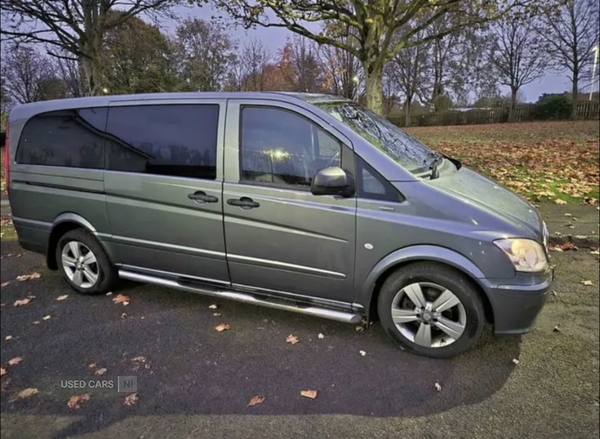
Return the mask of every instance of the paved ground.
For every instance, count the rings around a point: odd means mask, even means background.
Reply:
[[[230,302],[218,303],[218,310],[209,309],[212,299],[150,286],[126,284],[111,296],[84,297],[71,291],[57,274],[46,270],[41,256],[22,252],[15,242],[2,242],[1,282],[11,282],[1,290],[1,365],[9,371],[2,377],[1,410],[1,438],[231,438],[508,438],[598,438],[598,338],[598,289],[580,283],[587,279],[598,285],[598,259],[587,251],[556,253],[552,257],[558,268],[554,292],[533,333],[523,337],[485,338],[478,348],[465,355],[449,361],[430,360],[405,353],[395,347],[378,326],[359,334],[353,326]],[[61,380],[109,380],[128,375],[137,376],[139,403],[133,406],[122,405],[126,394],[112,389],[62,389]],[[88,392],[92,397],[77,410],[67,408],[69,397]],[[26,388],[36,388],[40,392],[31,398],[10,402],[12,396]],[[130,296],[130,305],[114,304],[111,299],[118,293]],[[317,389],[318,397],[312,400],[299,396],[302,389]],[[41,272],[41,278],[18,282],[17,275]],[[267,397],[261,405],[246,407],[254,395]],[[14,302],[30,295],[36,296],[28,305],[14,307]],[[295,346],[285,342],[286,336],[293,333],[301,339]],[[229,323],[232,329],[218,334],[214,328],[221,323]],[[104,375],[95,375],[89,364],[108,369]],[[17,365],[7,365],[16,356],[24,359]],[[57,302],[54,298],[67,294],[67,300]]]
[[[572,205],[559,205],[548,203],[542,203],[537,206],[540,213],[546,222],[553,238],[558,241],[573,241],[581,245],[598,245],[600,218],[600,213],[598,206],[592,205],[570,204]]]

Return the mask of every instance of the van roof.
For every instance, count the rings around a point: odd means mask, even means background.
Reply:
[[[348,101],[348,99],[338,96],[319,93],[310,93],[270,91],[268,92],[171,92],[116,95],[109,95],[86,97],[41,101],[18,105],[11,111],[11,119],[16,118],[26,117],[48,111],[53,111],[63,109],[106,106],[111,102],[139,101],[169,99],[191,99],[195,98],[216,99],[269,98],[287,101],[298,99],[308,103],[314,103]]]

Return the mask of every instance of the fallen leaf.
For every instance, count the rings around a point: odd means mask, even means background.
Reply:
[[[137,404],[139,400],[138,393],[134,393],[129,395],[124,399],[124,405],[129,406],[135,405]]]
[[[221,313],[213,313],[213,316],[216,317],[220,317],[221,315]]]
[[[567,202],[561,199],[555,199],[555,204],[560,205],[566,205],[567,203]]]
[[[7,335],[5,338],[5,340],[10,340],[14,337],[11,335]]]
[[[584,280],[580,282],[582,283],[581,284],[585,285],[586,286],[593,286],[593,282],[590,280]]]
[[[14,401],[15,400],[28,398],[35,395],[39,392],[37,388],[27,388],[19,392],[10,400]]]
[[[96,376],[97,375],[102,375],[106,373],[107,371],[107,369],[105,368],[102,368],[98,369],[94,372]]]
[[[8,281],[6,282],[4,282],[0,284],[0,287],[3,288],[9,285],[11,283]]]
[[[97,364],[95,363],[90,363],[88,366],[88,368],[93,369],[97,368]]]
[[[355,330],[358,332],[364,332],[365,329],[364,326],[360,325],[356,325],[358,326],[355,326]]]
[[[107,294],[106,292],[106,296],[111,296],[114,294],[112,292],[108,292]]]
[[[555,332],[561,332],[560,327],[559,329],[559,325],[556,325],[553,330]]]
[[[84,402],[89,401],[91,395],[87,394],[82,394],[80,395],[75,395],[70,398],[67,403],[67,406],[72,409],[79,409],[81,404]]]
[[[593,250],[589,252],[591,253],[589,254],[595,255],[599,255],[600,253],[598,250]]]
[[[41,277],[40,273],[36,272],[34,272],[34,273],[26,275],[21,275],[16,277],[16,280],[21,282],[33,279],[37,279]]]
[[[129,304],[130,299],[131,298],[125,295],[119,294],[112,299],[113,303],[118,304],[122,303],[125,306]]]
[[[436,382],[434,386],[435,386],[435,389],[439,392],[441,392],[442,388],[442,386],[440,384]]]
[[[561,247],[562,250],[565,251],[572,250],[576,249],[575,245],[571,242],[565,242]]]
[[[0,376],[3,376],[7,374],[7,370],[5,368],[1,367],[0,368]]]
[[[215,327],[215,330],[218,332],[222,332],[230,329],[230,325],[225,323],[222,323]]]
[[[292,334],[291,334],[286,337],[286,343],[289,343],[293,345],[299,342],[300,341],[298,337]]]
[[[16,365],[20,363],[23,359],[22,357],[15,357],[8,361],[8,364],[12,366],[12,365]]]
[[[45,321],[46,321],[50,319],[52,317],[49,315],[45,316],[41,319]]]
[[[318,335],[318,339],[323,339],[325,338],[324,334],[320,333]]]
[[[366,356],[366,351],[362,350],[360,350],[359,353],[361,356]]]
[[[303,390],[300,392],[301,396],[312,399],[315,399],[317,396],[317,391],[315,390]]]
[[[250,407],[255,405],[262,404],[265,400],[266,399],[265,396],[259,395],[255,396],[254,396],[249,402],[247,406]]]
[[[38,321],[34,321],[33,323],[34,325],[38,325],[42,322]]]
[[[573,215],[570,213],[565,213],[564,216],[570,217]]]
[[[59,296],[54,300],[59,301],[63,301],[67,299],[68,297],[68,295],[63,295]]]
[[[516,365],[520,364],[520,361],[517,359],[513,359],[512,362]]]
[[[26,298],[17,300],[14,302],[14,306],[23,306],[28,304],[33,300],[34,296],[29,296]]]
[[[219,307],[215,304],[211,304],[209,307],[209,309],[214,310],[218,308]]]
[[[6,377],[2,379],[0,383],[0,391],[4,392],[4,391],[10,383],[12,381],[10,377]]]

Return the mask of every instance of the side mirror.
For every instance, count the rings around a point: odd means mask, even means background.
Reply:
[[[354,194],[354,182],[353,177],[340,167],[328,167],[318,171],[312,180],[311,191],[313,195],[336,195],[348,197]]]

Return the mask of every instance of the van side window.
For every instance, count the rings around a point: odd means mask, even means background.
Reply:
[[[317,171],[328,166],[341,166],[341,144],[337,139],[303,116],[288,110],[271,107],[246,106],[241,109],[240,158],[241,180],[248,181],[308,187]]]
[[[107,108],[85,108],[55,111],[39,114],[31,118],[25,125],[21,134],[16,154],[16,163],[25,164],[82,168],[100,169],[104,168],[104,129],[106,124]]]
[[[219,106],[215,104],[166,104],[110,107],[108,112],[107,169],[119,171],[208,179],[216,179],[216,162]]]
[[[358,175],[358,194],[359,198],[382,200],[383,201],[400,202],[404,199],[400,192],[387,181],[373,168],[360,157],[356,156]]]

